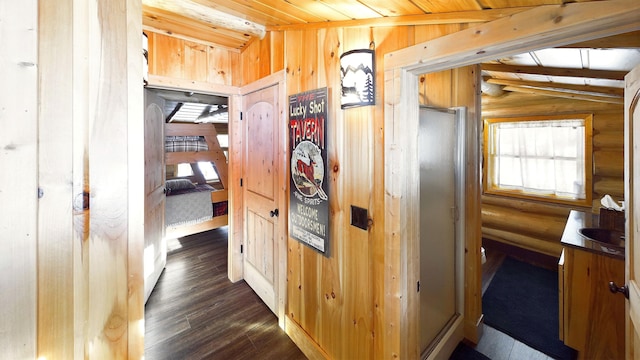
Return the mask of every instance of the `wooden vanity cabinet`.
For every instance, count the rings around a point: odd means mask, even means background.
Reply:
[[[625,353],[625,298],[621,293],[614,294],[609,289],[609,282],[613,281],[618,285],[624,284],[624,260],[605,255],[570,247],[564,247],[559,264],[559,299],[560,321],[560,338],[568,346],[578,351],[578,359],[624,359]]]

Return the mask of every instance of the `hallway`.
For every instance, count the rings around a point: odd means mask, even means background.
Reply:
[[[227,277],[227,226],[167,242],[167,265],[145,307],[145,358],[149,360],[174,359],[305,359],[304,355],[278,326],[277,319],[245,282],[231,283]]]

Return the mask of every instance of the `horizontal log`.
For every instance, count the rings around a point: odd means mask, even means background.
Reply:
[[[603,206],[601,204],[601,198],[603,197],[599,197],[595,198],[594,196],[593,204],[591,212],[594,214],[599,214],[600,210]],[[624,201],[624,197],[622,196],[616,196],[611,194],[612,199],[617,203],[620,204],[620,202]]]
[[[616,114],[613,118],[623,115],[623,105],[557,98],[545,96],[520,93],[508,93],[500,97],[493,97],[482,95],[481,99],[482,103],[482,117],[507,117],[552,114],[594,113],[599,115],[611,113]],[[617,124],[609,130],[622,129],[623,123]],[[594,121],[594,129],[603,130],[606,126],[598,126]],[[607,122],[605,125],[610,126]]]
[[[508,86],[513,86],[537,89],[542,89],[587,95],[612,97],[617,98],[623,98],[624,94],[624,88],[605,87],[584,85],[563,84],[554,82],[531,81],[495,78],[489,78],[486,82],[490,84],[494,84]]]
[[[624,151],[602,151],[594,151],[593,157],[594,176],[620,177],[624,176]]]
[[[613,131],[624,132],[624,113],[622,108],[619,112],[612,112],[599,114],[595,114],[593,121],[593,127],[597,132],[601,133]]]
[[[485,63],[487,64],[482,64],[482,71],[495,72],[510,73],[536,75],[553,76],[579,78],[604,79],[623,81],[627,71],[621,71],[599,70],[588,69],[562,68],[535,66],[496,64]]]
[[[567,217],[571,209],[575,209],[576,206],[553,203],[545,203],[528,200],[516,199],[508,197],[486,195],[482,195],[482,205],[492,205],[522,212],[561,217]]]
[[[560,240],[554,241],[550,239],[544,239],[503,230],[482,226],[482,236],[485,238],[537,252],[555,257],[559,257],[562,250],[562,245],[560,244]]]
[[[624,198],[624,179],[620,178],[602,177],[594,179],[594,191],[593,198],[598,201],[604,195],[608,194],[614,197]]]
[[[505,91],[518,92],[530,94],[576,100],[580,100],[596,102],[600,102],[623,105],[625,100],[621,97],[614,97],[586,94],[578,94],[570,92],[536,88],[516,86],[506,86],[502,89]]]
[[[608,131],[593,135],[593,143],[594,149],[607,149],[612,150],[623,151],[624,147],[624,132],[620,131]]]
[[[206,23],[216,28],[230,29],[241,34],[249,34],[257,37],[262,40],[266,33],[266,29],[264,25],[256,23],[245,18],[241,18],[205,5],[200,4],[196,2],[188,0],[143,0],[143,6],[146,8],[154,8],[163,10],[169,13],[179,14],[202,23]]]
[[[498,206],[483,204],[481,210],[483,227],[491,228],[506,231],[538,238],[554,240],[560,241],[561,236],[565,226],[567,218],[566,216],[559,216],[525,212]]]

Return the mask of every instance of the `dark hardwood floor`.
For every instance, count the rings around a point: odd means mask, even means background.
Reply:
[[[279,327],[275,316],[243,280],[232,284],[227,277],[227,227],[168,241],[167,265],[145,307],[145,360],[180,359],[306,359],[304,355]],[[500,332],[485,325],[484,335],[475,349],[494,360],[529,359],[551,360],[547,356],[536,351]],[[500,247],[487,240],[487,261],[483,266],[483,294],[506,255]]]
[[[243,280],[232,284],[227,277],[227,227],[168,241],[167,265],[145,307],[145,360],[175,359],[307,359],[279,326],[275,316]]]

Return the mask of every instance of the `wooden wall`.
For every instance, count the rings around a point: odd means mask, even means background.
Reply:
[[[496,98],[482,95],[482,117],[502,117],[553,114],[588,113],[593,114],[593,211],[598,211],[601,197],[609,193],[615,200],[624,200],[623,136],[624,112],[622,105],[576,100],[563,99],[529,94],[509,93],[505,96]],[[559,258],[561,250],[560,240],[568,214],[572,208],[584,211],[592,211],[589,207],[585,208],[516,199],[493,195],[482,195],[482,231],[483,237],[553,256]]]
[[[331,105],[328,112],[330,134],[329,141],[329,187],[331,232],[330,255],[325,257],[293,239],[288,239],[287,303],[286,308],[287,331],[310,357],[346,358],[380,358],[393,356],[384,341],[385,336],[389,338],[394,325],[384,323],[385,244],[384,239],[384,171],[383,58],[386,53],[459,30],[462,25],[418,26],[367,28],[334,28],[284,31],[272,33],[263,40],[251,42],[242,53],[243,84],[248,84],[282,68],[286,70],[288,95],[327,86]],[[376,49],[377,83],[376,106],[340,110],[340,87],[339,56],[346,51],[371,47]],[[463,99],[464,95],[457,96],[457,84],[463,84],[473,95],[473,72],[462,70],[426,76],[420,90],[426,103],[434,105],[451,106]],[[350,205],[367,208],[371,224],[367,232],[350,225]]]
[[[242,79],[240,60],[240,52],[234,49],[230,49],[209,44],[190,41],[146,30],[149,41],[149,74],[157,75],[171,78],[188,80],[220,85],[230,85],[239,86]]]
[[[38,1],[30,0],[21,2],[9,2],[1,5],[0,18],[0,41],[3,45],[3,54],[0,58],[0,77],[4,80],[0,90],[0,161],[2,168],[0,175],[0,290],[0,347],[3,357],[10,359],[36,359],[37,339],[37,215],[37,194],[38,180],[37,176],[38,90]]]
[[[293,339],[307,336],[315,345],[306,349],[307,353],[334,358],[374,357],[385,353],[385,345],[381,339],[389,324],[384,323],[382,311],[384,304],[384,223],[383,168],[384,150],[382,87],[383,54],[463,29],[465,24],[368,28],[331,28],[269,32],[263,40],[252,42],[239,54],[231,50],[219,51],[223,64],[229,59],[224,72],[232,74],[231,78],[209,76],[206,67],[220,68],[210,56],[211,46],[150,33],[150,73],[158,75],[237,86],[246,85],[284,69],[287,77],[287,95],[326,86],[330,89],[330,102],[339,105],[339,55],[351,49],[375,47],[377,56],[377,106],[344,110],[335,105],[330,107],[330,157],[331,256],[326,258],[292,239],[288,240],[287,324]],[[511,94],[498,99],[483,98],[482,116],[499,117],[556,113],[593,113],[594,140],[594,202],[606,193],[620,199],[623,195],[622,144],[622,106],[575,100],[560,100],[524,94]],[[482,236],[557,257],[560,252],[560,238],[570,207],[484,195],[482,199]],[[458,90],[473,83],[473,69],[459,69],[421,76],[419,80],[420,101],[424,104],[446,107],[470,104]],[[351,204],[368,209],[371,225],[367,232],[349,225]],[[470,314],[465,329],[471,329],[480,312],[479,295],[472,293],[468,286],[466,314]],[[202,49],[199,62],[185,61],[185,53],[193,52],[194,47]],[[466,270],[473,276],[480,274],[475,268]]]
[[[134,0],[104,0],[84,1],[62,0],[54,3],[30,1],[3,4],[0,13],[0,38],[10,56],[2,56],[3,80],[0,149],[0,163],[5,167],[0,182],[1,219],[0,224],[0,262],[2,270],[0,310],[0,345],[3,358],[20,359],[142,358],[144,354],[143,230],[144,172],[142,118],[141,3]]]

